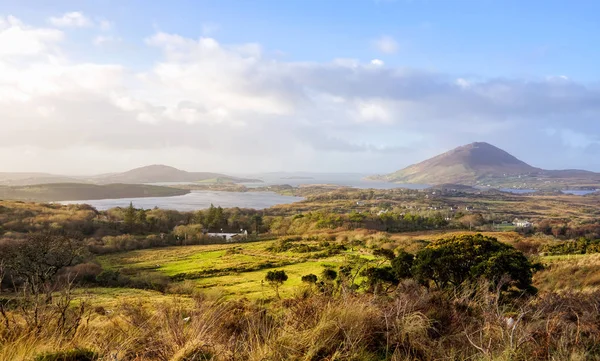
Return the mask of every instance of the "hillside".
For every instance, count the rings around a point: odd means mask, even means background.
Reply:
[[[592,188],[600,186],[600,174],[581,170],[545,170],[534,167],[520,160],[503,150],[485,142],[477,142],[459,147],[419,163],[410,166],[390,174],[370,177],[370,179],[380,180],[397,183],[411,183],[435,185],[449,183],[467,185],[519,188],[556,188],[573,187]]]
[[[123,198],[148,197],[167,197],[187,194],[190,191],[176,188],[148,185],[122,184],[99,185],[76,183],[58,183],[54,184],[46,184],[22,186],[0,186],[0,199],[5,200],[37,201],[42,202],[78,200],[108,199]]]
[[[16,173],[6,172],[0,172],[0,185],[10,186],[23,185],[45,184],[54,183],[61,183],[80,182],[80,180],[73,177],[43,173],[31,173],[25,172],[21,173],[15,172]]]
[[[87,176],[67,176],[54,174],[34,172],[0,172],[0,186],[23,186],[44,184],[69,183],[108,184],[116,183],[135,184],[152,183],[175,182],[229,183],[260,183],[263,181],[256,179],[244,178],[236,177],[218,173],[204,172],[189,172],[165,165],[151,165],[134,169],[121,173],[115,173]]]
[[[96,176],[90,179],[96,183],[104,184],[115,183],[150,183],[173,182],[209,182],[232,183],[259,182],[261,180],[234,177],[218,173],[202,172],[189,172],[165,165],[151,165],[120,173]]]

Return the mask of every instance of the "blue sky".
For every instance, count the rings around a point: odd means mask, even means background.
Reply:
[[[332,0],[282,1],[104,1],[9,1],[3,7],[3,13],[22,14],[22,19],[42,24],[50,14],[58,14],[76,10],[112,21],[120,35],[134,45],[158,29],[192,38],[204,35],[215,36],[223,43],[240,43],[257,42],[286,59],[300,61],[328,61],[335,58],[355,58],[367,61],[373,58],[384,58],[388,65],[416,67],[459,74],[475,74],[485,76],[541,76],[561,74],[580,81],[597,81],[600,75],[600,68],[596,65],[600,49],[593,45],[600,30],[600,3],[596,1],[512,1],[476,0],[468,1],[384,0],[336,1]],[[398,43],[397,53],[383,55],[370,45],[372,40],[384,34],[393,37]],[[84,58],[80,44],[74,44],[73,51]],[[122,54],[122,60],[127,62],[130,54]],[[140,59],[130,59],[135,65]]]
[[[483,140],[497,145],[534,165],[549,168],[584,168],[600,171],[600,75],[598,46],[600,3],[593,1],[427,1],[423,0],[305,1],[16,1],[4,0],[0,6],[0,43],[13,50],[0,52],[0,68],[5,74],[0,90],[8,116],[4,116],[5,137],[0,156],[8,171],[40,170],[79,173],[120,170],[149,163],[166,163],[191,170],[238,171],[306,170],[388,172],[464,143]],[[235,144],[227,146],[216,140],[225,137]]]

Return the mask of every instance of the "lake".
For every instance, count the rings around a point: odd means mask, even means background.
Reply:
[[[251,188],[285,184],[297,187],[301,185],[319,185],[323,184],[352,187],[362,189],[393,189],[397,188],[418,189],[424,189],[430,187],[430,185],[422,184],[404,184],[375,181],[365,179],[369,174],[347,173],[265,173],[261,174],[242,174],[237,176],[259,179],[263,181],[260,183],[241,183],[241,185]],[[198,184],[193,182],[161,182],[159,183],[148,183],[154,185],[170,186],[184,184]]]
[[[581,196],[597,192],[599,190],[562,190],[561,192],[565,194],[577,195]],[[537,192],[539,190],[527,189],[519,189],[503,188],[505,189],[500,189],[501,191],[513,193],[518,194],[524,194]]]
[[[298,197],[280,195],[273,192],[234,192],[212,191],[193,191],[190,193],[182,196],[110,199],[92,200],[68,201],[58,202],[62,204],[88,204],[99,210],[105,210],[116,207],[128,207],[131,201],[135,207],[138,208],[150,209],[156,207],[181,211],[190,211],[209,208],[211,204],[225,208],[237,207],[244,208],[264,209],[279,204],[287,204],[300,201],[304,198]]]

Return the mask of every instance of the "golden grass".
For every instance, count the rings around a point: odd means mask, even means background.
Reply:
[[[585,291],[591,291],[600,288],[600,254],[586,254],[582,255],[575,255],[553,256],[543,257],[542,262],[546,268],[538,273],[534,274],[534,285],[541,291],[574,291],[578,290]]]

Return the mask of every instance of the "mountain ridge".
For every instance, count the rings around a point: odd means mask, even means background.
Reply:
[[[257,179],[244,178],[231,176],[219,173],[207,172],[190,172],[178,169],[170,166],[158,164],[135,168],[124,172],[103,174],[88,176],[67,176],[45,173],[28,172],[14,173],[4,172],[0,174],[0,185],[11,186],[21,186],[41,184],[66,183],[109,184],[117,183],[132,184],[175,182],[207,182],[228,183],[263,182]]]
[[[556,187],[571,185],[586,187],[594,185],[600,185],[600,174],[584,170],[571,169],[565,170],[546,170],[532,166],[517,158],[505,151],[486,142],[474,142],[448,151],[418,163],[410,165],[391,174],[368,177],[372,179],[396,183],[415,183],[436,185],[447,183],[459,184],[471,186],[491,186],[520,188],[528,186],[540,186],[545,182],[544,188],[555,186]]]

